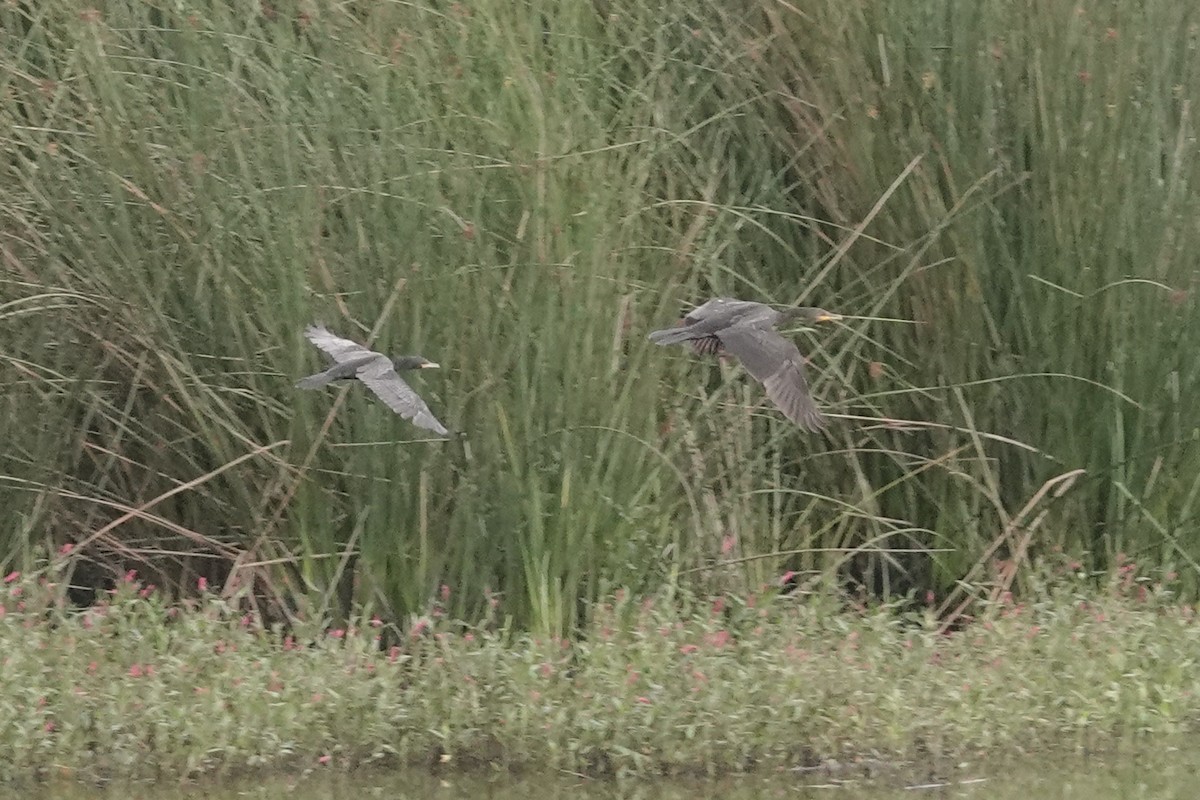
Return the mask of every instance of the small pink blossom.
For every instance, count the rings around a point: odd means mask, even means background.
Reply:
[[[54,731],[56,727],[55,723],[52,721],[48,721],[44,723],[43,729],[46,733],[50,733]]]
[[[451,595],[451,591],[450,587],[446,584],[442,584],[440,588],[440,594],[442,602],[449,602]]]
[[[145,587],[139,591],[139,596],[144,599],[149,597],[155,590],[156,587],[152,584],[150,584]]]
[[[332,759],[331,755],[326,754],[321,756],[317,759],[318,763],[322,765],[326,765],[330,763]]]
[[[207,591],[208,587],[208,581],[206,577],[200,576],[197,581],[198,589],[201,593]]]
[[[67,542],[60,547],[58,551],[60,555],[66,555],[70,554],[73,550],[75,546],[73,542]]]
[[[637,703],[647,705],[651,704],[651,700],[645,696],[639,696],[635,699]]]
[[[731,638],[731,634],[726,630],[722,629],[706,636],[707,643],[717,648],[722,648],[730,642]]]
[[[732,535],[727,535],[722,539],[721,548],[721,553],[724,555],[728,555],[733,549],[737,539]]]
[[[342,629],[335,629],[329,632],[329,634],[332,638],[339,639],[343,638],[346,632]]]
[[[378,615],[373,615],[370,621],[370,626],[377,628],[382,627],[383,623],[381,619]]]
[[[143,674],[143,670],[141,665],[136,663],[130,666],[128,671],[128,675],[133,678],[140,678]]]
[[[137,569],[131,569],[123,576],[123,581],[127,583],[131,583],[135,581],[137,576]]]
[[[686,655],[696,652],[699,648],[697,644],[683,644],[679,649],[679,652]]]
[[[8,584],[13,582],[20,578],[21,573],[18,571],[13,571],[4,577],[3,582],[4,584]]]
[[[428,621],[423,619],[418,621],[413,627],[410,633],[411,638],[417,638],[421,636],[429,626]]]

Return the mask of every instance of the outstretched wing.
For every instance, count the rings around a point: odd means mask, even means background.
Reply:
[[[323,325],[308,325],[305,330],[304,334],[306,338],[321,350],[331,356],[336,363],[341,364],[358,360],[366,361],[370,356],[376,356],[387,360],[383,354],[371,350],[351,340],[340,337],[330,332]]]
[[[762,303],[719,297],[710,300],[689,312],[675,328],[652,332],[649,337],[652,342],[661,345],[677,344],[684,341],[711,340],[693,348],[698,352],[716,352],[716,342],[710,339],[722,330],[734,326],[770,327],[779,316],[779,312]]]
[[[395,413],[419,426],[444,436],[450,432],[436,419],[420,396],[398,375],[389,359],[381,357],[358,368],[357,377]]]
[[[735,356],[755,379],[763,383],[768,396],[787,418],[800,427],[810,431],[816,431],[828,424],[812,399],[805,374],[804,360],[795,344],[769,329],[743,326],[736,326],[717,333],[725,350]]]

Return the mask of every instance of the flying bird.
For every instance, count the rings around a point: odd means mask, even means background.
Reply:
[[[780,310],[761,303],[721,297],[712,299],[692,311],[674,328],[651,332],[649,341],[662,346],[687,342],[697,354],[712,355],[727,352],[738,359],[750,375],[764,385],[768,396],[787,418],[803,429],[814,432],[824,427],[828,422],[813,401],[805,374],[804,359],[794,343],[784,338],[773,329],[778,325],[795,318],[807,324],[841,320],[840,316],[819,308],[807,307],[790,307]]]
[[[304,332],[305,338],[333,358],[334,364],[325,371],[308,376],[298,381],[295,386],[304,389],[315,389],[337,380],[360,380],[393,411],[417,425],[445,437],[450,433],[433,414],[419,395],[399,376],[399,372],[413,369],[438,368],[438,364],[416,355],[398,357],[394,359],[336,335],[320,325],[309,325]]]

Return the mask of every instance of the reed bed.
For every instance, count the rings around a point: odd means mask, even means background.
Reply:
[[[749,591],[790,571],[808,583],[896,596],[934,591],[951,615],[967,601],[1027,588],[1029,562],[1058,549],[1099,570],[1125,553],[1178,573],[1180,593],[1197,590],[1198,377],[1196,149],[1194,120],[1200,10],[1169,0],[1095,7],[1069,2],[749,3],[505,0],[299,4],[45,1],[0,7],[0,138],[0,385],[0,566],[9,571],[69,544],[83,601],[133,568],[174,594],[190,594],[201,576],[239,603],[290,618],[363,606],[403,621],[451,586],[448,614],[473,619],[495,604],[520,627],[559,637],[584,623],[588,608],[614,590]],[[841,327],[799,337],[833,424],[825,437],[793,431],[737,369],[650,347],[644,335],[711,293],[824,306],[848,315]],[[430,441],[356,388],[302,394],[292,384],[319,361],[300,333],[311,320],[395,352],[421,352],[444,366],[417,386],[458,437]]]

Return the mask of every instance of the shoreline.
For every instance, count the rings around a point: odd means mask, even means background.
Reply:
[[[14,754],[0,769],[3,782],[67,774],[81,780],[274,774],[378,765],[440,769],[558,772],[589,777],[705,776],[790,770],[818,774],[836,764],[853,772],[913,763],[916,769],[1030,752],[1101,751],[1130,742],[1163,741],[1190,730],[1200,715],[1200,682],[1187,665],[1200,661],[1200,631],[1193,606],[1177,604],[1167,590],[1083,593],[1067,583],[1020,603],[990,608],[961,630],[942,634],[933,615],[882,607],[859,612],[831,610],[831,602],[773,597],[753,602],[669,602],[661,598],[617,600],[594,611],[592,621],[572,639],[547,640],[516,632],[435,619],[406,631],[401,644],[386,646],[381,636],[390,627],[376,618],[310,635],[262,629],[255,619],[212,596],[171,603],[133,581],[122,584],[104,604],[84,610],[63,609],[56,585],[18,577],[1,588],[0,647],[4,653],[0,703],[14,712],[0,744]]]

